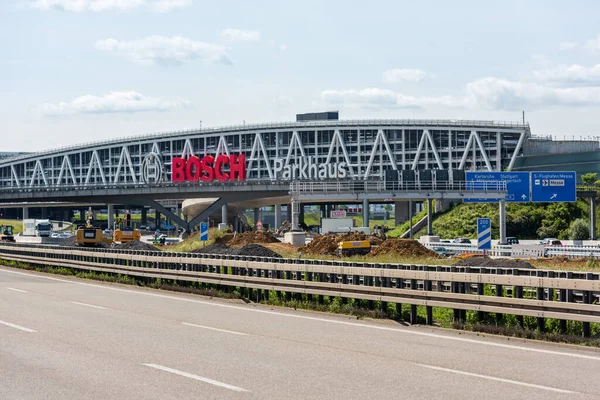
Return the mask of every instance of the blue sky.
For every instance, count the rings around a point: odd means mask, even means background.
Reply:
[[[579,0],[576,7],[560,1],[450,1],[294,1],[106,0],[4,0],[0,2],[0,105],[2,112],[2,151],[29,151],[131,135],[198,127],[201,120],[204,127],[249,123],[293,120],[297,112],[339,110],[341,118],[442,118],[520,120],[523,109],[534,133],[573,136],[600,135],[600,28],[597,23],[600,2]]]

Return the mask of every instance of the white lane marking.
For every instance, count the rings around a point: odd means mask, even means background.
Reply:
[[[147,363],[143,363],[142,365],[160,370],[192,379],[196,380],[238,392],[248,392],[248,390],[208,378],[192,374],[182,371],[159,365],[155,364]]]
[[[29,293],[27,291],[15,288],[10,287],[6,287],[6,289],[17,292],[25,293]]]
[[[93,305],[85,303],[78,302],[72,301],[71,303],[78,305],[84,306],[92,308],[106,310],[106,308],[105,307]]]
[[[222,329],[211,327],[194,324],[192,323],[182,322],[183,325],[194,327],[211,330],[226,333],[237,335],[246,336],[249,334],[238,332]]]
[[[464,371],[457,370],[423,364],[415,364],[421,367],[441,371],[463,375],[473,377],[506,383],[523,386],[535,388],[545,390],[552,391],[560,393],[571,394],[578,393],[568,390],[562,389],[546,386],[534,384],[518,381],[485,375],[477,374]]]
[[[378,330],[395,332],[405,334],[436,338],[480,345],[537,353],[570,357],[600,361],[600,357],[584,354],[570,353],[558,351],[524,347],[520,346],[463,338],[455,337],[432,333],[422,332],[414,330],[393,328],[381,326],[371,325],[306,316],[244,307],[217,303],[148,292],[137,291],[126,289],[68,280],[7,270],[0,268],[0,272],[4,272],[66,283],[82,285],[128,293],[168,299],[192,303],[218,307],[234,309],[249,312],[253,312],[307,320]]]
[[[30,333],[35,333],[36,331],[25,327],[14,324],[5,321],[1,321],[0,319],[0,325],[4,325],[10,327],[23,331]]]

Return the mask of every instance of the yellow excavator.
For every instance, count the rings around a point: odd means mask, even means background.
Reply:
[[[131,221],[131,214],[128,212],[125,216],[124,220],[122,220],[117,229],[115,229],[113,236],[113,242],[118,243],[128,243],[134,241],[141,241],[141,232],[137,229],[135,229]]]
[[[3,242],[15,242],[13,231],[13,227],[9,225],[5,226],[0,226],[0,241]]]
[[[93,247],[99,247],[103,241],[102,232],[100,228],[94,226],[93,215],[89,214],[84,225],[80,225],[77,230],[76,235],[76,243],[78,246]]]

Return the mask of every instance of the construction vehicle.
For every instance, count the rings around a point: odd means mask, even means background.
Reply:
[[[0,241],[3,242],[15,242],[15,240],[13,232],[13,227],[9,225],[5,226],[0,226]]]
[[[120,221],[118,228],[114,230],[113,238],[113,242],[118,243],[128,243],[134,241],[141,241],[141,234],[140,230],[134,228],[131,219],[131,214],[128,212],[125,216],[125,218]]]
[[[369,253],[371,250],[371,245],[370,241],[366,240],[360,241],[342,241],[338,243],[338,255],[341,256],[364,255]]]
[[[87,219],[84,225],[79,225],[76,234],[76,242],[77,246],[92,247],[100,247],[102,242],[103,242],[102,229],[94,226],[93,216],[90,214]]]

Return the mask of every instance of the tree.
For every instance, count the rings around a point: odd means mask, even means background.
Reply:
[[[597,181],[596,180],[597,173],[588,173],[586,174],[582,174],[581,177],[582,182],[586,184],[593,184]]]
[[[569,240],[584,240],[589,238],[589,229],[587,221],[582,218],[574,220],[569,229]]]

